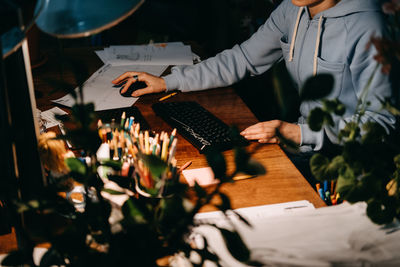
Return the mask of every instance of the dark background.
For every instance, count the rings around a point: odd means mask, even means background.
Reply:
[[[146,44],[150,42],[166,42],[181,41],[192,45],[192,50],[204,59],[214,55],[222,50],[231,48],[236,44],[242,42],[248,38],[263,24],[275,7],[279,4],[280,0],[272,1],[268,0],[146,0],[142,6],[131,16],[116,26],[99,34],[85,38],[73,39],[58,39],[40,32],[37,28],[32,30],[30,43],[35,43],[31,52],[32,57],[36,54],[36,60],[40,62],[40,57],[49,50],[54,49],[61,50],[69,47],[88,46],[102,46],[136,44]],[[247,78],[233,86],[260,121],[283,118],[276,103],[271,80],[271,71],[259,76]],[[295,111],[288,120],[296,120],[298,115]],[[31,65],[35,66],[35,58]]]

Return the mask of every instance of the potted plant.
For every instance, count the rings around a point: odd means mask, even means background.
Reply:
[[[329,156],[322,153],[315,154],[310,161],[310,167],[313,175],[320,181],[336,181],[336,191],[340,196],[341,201],[347,201],[351,203],[362,201],[367,203],[367,215],[376,224],[388,224],[400,218],[400,194],[399,190],[400,168],[400,139],[398,126],[400,115],[399,97],[400,51],[400,2],[395,0],[384,3],[382,7],[387,19],[389,31],[389,35],[381,38],[371,36],[371,45],[375,46],[378,52],[375,58],[377,62],[374,74],[381,64],[382,71],[389,75],[393,83],[392,93],[396,101],[389,99],[379,99],[383,109],[395,116],[397,120],[396,129],[390,132],[386,131],[379,123],[371,121],[363,122],[363,117],[366,109],[370,103],[364,99],[373,94],[371,83],[374,73],[370,78],[362,93],[355,111],[355,120],[346,122],[345,126],[339,133],[337,137],[339,141],[338,151]],[[324,125],[334,126],[332,116],[343,116],[345,106],[336,99],[322,99],[322,106],[311,111],[308,120],[309,127],[315,131],[320,131]],[[332,89],[334,79],[328,74],[321,74],[309,79],[304,86],[302,93],[308,101],[320,99],[328,95]]]
[[[75,98],[76,104],[72,107],[70,117],[59,117],[66,127],[66,135],[57,137],[56,141],[67,139],[80,149],[81,157],[69,157],[65,159],[65,166],[68,171],[53,177],[36,198],[26,201],[12,200],[12,209],[15,213],[24,214],[25,226],[16,226],[24,244],[16,251],[12,252],[3,260],[2,265],[12,265],[27,264],[35,266],[32,256],[33,249],[38,242],[47,242],[50,247],[40,260],[40,266],[151,266],[162,265],[160,259],[182,252],[187,258],[195,252],[201,260],[192,264],[199,267],[207,260],[218,262],[218,256],[209,251],[205,240],[205,247],[199,248],[192,246],[188,240],[191,229],[202,222],[195,221],[194,216],[204,205],[212,205],[224,213],[231,209],[229,198],[219,190],[222,184],[232,182],[236,173],[261,174],[265,172],[263,166],[253,160],[243,147],[235,147],[235,157],[236,169],[231,173],[227,173],[225,157],[217,150],[206,154],[207,160],[215,175],[221,182],[214,187],[206,190],[197,184],[192,188],[180,182],[175,160],[156,153],[147,153],[138,137],[142,133],[128,130],[123,124],[112,129],[130,142],[130,147],[126,149],[129,159],[122,157],[111,159],[99,158],[98,150],[102,143],[93,104],[83,103],[82,87],[77,94],[67,83],[53,81],[54,85],[66,89]],[[220,230],[229,251],[239,261],[248,262],[251,254],[237,232],[219,228],[213,224],[209,224]],[[79,63],[75,63],[77,81],[82,84],[85,71]],[[101,178],[99,174],[99,167],[108,168],[109,172]],[[71,193],[77,193],[81,196],[71,201]],[[122,197],[123,201],[113,201],[114,196]],[[79,190],[71,190],[71,184],[79,187]],[[128,172],[123,165],[129,163]],[[236,214],[244,222],[249,223],[238,214]],[[210,200],[219,199],[217,203]]]

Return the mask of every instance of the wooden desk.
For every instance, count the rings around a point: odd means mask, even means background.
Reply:
[[[230,197],[233,208],[237,208],[301,200],[309,200],[316,208],[325,206],[325,204],[287,157],[278,145],[261,145],[252,156],[265,166],[268,174],[252,179],[238,181],[233,184],[227,184],[222,187],[222,191]],[[231,88],[220,88],[206,91],[187,93],[181,93],[165,101],[178,101],[191,100],[196,101],[225,122],[230,125],[234,124],[241,130],[257,122],[255,117],[244,103]],[[35,87],[43,96],[37,98],[37,105],[39,109],[46,110],[53,107],[49,99],[56,99],[66,94],[57,90],[53,95],[49,93],[55,90],[49,86],[45,79],[63,79],[70,82],[74,80],[71,71],[66,68],[61,73],[61,67],[55,54],[49,54],[49,61],[42,67],[33,71]],[[135,104],[140,110],[152,129],[158,132],[162,130],[172,131],[171,127],[153,113],[151,105],[166,94],[154,94],[141,97]],[[179,141],[176,156],[179,166],[190,160],[194,163],[188,169],[208,166],[205,159],[189,142],[178,134]],[[66,51],[67,56],[82,60],[88,64],[89,73],[96,71],[102,64],[94,53],[92,49],[71,49]],[[0,237],[0,253],[6,253],[15,248],[15,241],[14,234]],[[228,162],[228,169],[233,160],[233,154],[231,150],[224,153]],[[247,149],[255,149],[258,144],[253,142]]]
[[[309,200],[316,207],[326,206],[325,204],[287,157],[278,145],[262,145],[253,156],[266,167],[267,171],[266,175],[253,179],[238,181],[233,184],[226,185],[222,188],[231,198],[233,208],[247,207],[256,205],[269,204],[300,200]],[[242,130],[258,121],[249,109],[231,88],[219,88],[217,89],[187,93],[181,93],[165,101],[176,101],[191,100],[196,101],[225,122],[230,125],[234,124]],[[44,66],[33,71],[33,75],[36,89],[42,92],[44,96],[37,99],[37,104],[40,109],[45,110],[53,107],[49,99],[56,99],[66,94],[58,91],[50,95],[48,94],[55,90],[46,83],[46,79],[58,79],[62,78],[66,81],[73,82],[73,75],[68,67],[61,68],[59,58],[54,52],[49,54],[49,60]],[[160,118],[155,115],[151,107],[152,104],[157,102],[165,93],[142,96],[135,104],[146,119],[152,130],[159,132],[163,130],[172,131],[171,127]],[[190,160],[194,163],[188,168],[196,168],[208,166],[205,159],[190,143],[180,136],[176,156],[179,166]],[[86,63],[90,74],[96,71],[103,64],[95,54],[93,48],[65,49],[65,56]],[[228,151],[224,154],[231,163],[233,159],[233,153]],[[253,143],[248,149],[254,149],[257,144]]]
[[[301,200],[309,200],[316,207],[326,206],[321,199],[291,162],[278,145],[260,145],[254,142],[247,148],[249,152],[258,147],[252,158],[262,163],[267,170],[267,174],[253,179],[237,181],[233,184],[227,184],[222,187],[222,191],[230,197],[233,208],[237,208]],[[201,92],[181,93],[165,101],[196,101],[229,125],[235,125],[242,130],[258,121],[241,99],[235,93],[232,88],[220,88]],[[163,130],[172,131],[171,127],[167,124],[159,117],[155,115],[151,107],[163,94],[143,96],[135,104],[139,109],[148,122],[152,130],[159,131]],[[187,141],[178,134],[179,141],[176,156],[179,166],[190,160],[193,162],[189,169],[194,168],[206,167],[207,163],[205,157]],[[228,170],[233,161],[233,151],[228,151],[224,153],[228,162]]]

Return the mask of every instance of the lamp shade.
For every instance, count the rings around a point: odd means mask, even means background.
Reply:
[[[117,24],[135,12],[140,5],[143,4],[144,0],[40,0],[35,11],[39,14],[36,23],[39,28],[46,33],[61,38],[75,38],[88,36],[100,32]],[[42,8],[39,7],[43,4]]]
[[[5,58],[16,50],[21,46],[22,42],[25,37],[25,33],[19,28],[18,27],[14,27],[8,31],[2,35],[1,34],[2,52],[2,57]]]
[[[30,12],[35,3],[31,1],[4,1],[0,0],[0,32],[1,48],[2,58],[5,58],[20,48],[26,36],[27,31],[31,28],[35,21],[37,15]],[[39,14],[43,8],[44,4],[44,0],[37,0],[35,9],[37,10],[37,14]]]

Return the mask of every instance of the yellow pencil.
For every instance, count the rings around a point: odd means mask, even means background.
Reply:
[[[249,175],[246,174],[242,175],[237,175],[233,177],[233,180],[237,181],[240,180],[248,179],[258,177],[255,175]]]
[[[144,140],[145,144],[145,152],[146,154],[150,154],[150,149],[149,136],[149,132],[147,131],[145,131],[145,142]]]
[[[168,135],[166,132],[164,135],[164,139],[162,144],[161,157],[162,160],[166,161],[168,153],[168,149],[169,141]]]
[[[159,101],[163,101],[177,94],[177,92],[174,92],[170,94],[159,99]]]

